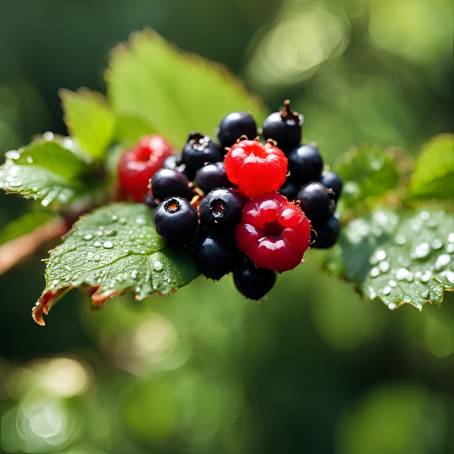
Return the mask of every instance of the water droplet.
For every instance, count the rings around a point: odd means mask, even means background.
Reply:
[[[406,295],[404,295],[403,300],[404,303],[411,303],[412,300],[410,296]]]
[[[439,255],[436,261],[434,266],[436,270],[439,270],[445,266],[448,265],[451,259],[449,255],[447,254],[441,254],[443,255]]]
[[[447,252],[450,253],[454,253],[454,243],[449,243],[446,248]]]
[[[371,300],[375,299],[377,295],[374,288],[372,287],[368,287],[368,295]]]
[[[145,225],[146,223],[146,221],[144,217],[140,217],[136,218],[136,223],[139,225]]]
[[[397,282],[394,280],[390,280],[388,283],[389,286],[394,288],[395,287],[397,286]]]
[[[124,225],[127,224],[127,219],[123,217],[122,216],[119,220],[120,224]]]
[[[430,216],[429,212],[425,211],[422,211],[419,216],[420,216],[420,218],[424,221],[425,221],[429,220]]]
[[[103,236],[104,232],[102,228],[100,228],[96,231],[96,235],[99,237]]]
[[[20,152],[17,150],[10,150],[5,153],[5,158],[13,160],[19,159],[20,155]]]
[[[94,254],[93,252],[89,252],[87,255],[87,259],[88,261],[92,261],[94,258]]]
[[[94,247],[98,248],[101,247],[101,242],[97,241],[96,241],[93,243]]]
[[[412,258],[418,259],[422,259],[427,257],[430,253],[431,251],[430,246],[428,242],[422,242],[416,246],[412,254]]]
[[[137,270],[133,270],[132,272],[131,270],[131,277],[133,280],[137,279],[138,275],[138,271]]]
[[[380,271],[377,267],[373,267],[373,269],[372,267],[369,273],[372,278],[378,277],[380,273]]]
[[[88,241],[92,239],[93,239],[93,235],[91,234],[85,234],[83,237],[84,240]]]
[[[428,298],[430,293],[428,289],[424,290],[422,293],[422,297],[424,298]]]
[[[111,216],[111,218],[112,222],[116,222],[118,220],[118,216],[114,214],[114,215]]]
[[[31,156],[27,156],[26,159],[26,163],[31,164],[33,164],[33,157]]]
[[[400,245],[404,245],[406,243],[406,239],[404,235],[400,234],[396,236],[395,239],[396,244]]]
[[[396,305],[395,303],[389,303],[388,308],[391,310],[395,310],[397,306]]]
[[[383,261],[378,264],[378,266],[379,270],[383,273],[385,273],[389,271],[390,267],[390,263],[387,261]]]
[[[443,246],[443,242],[439,239],[434,239],[431,243],[431,248],[435,250],[438,250],[442,248]]]
[[[396,278],[401,281],[405,280],[409,282],[411,282],[413,279],[413,274],[408,270],[404,268],[399,268],[396,272]]]
[[[451,283],[454,283],[454,272],[450,271],[449,271],[446,276],[447,280]]]
[[[106,249],[112,249],[114,246],[113,242],[109,241],[105,241],[103,244],[103,247]]]
[[[453,232],[449,234],[448,238],[448,242],[450,243],[454,243],[454,232]]]
[[[156,261],[152,263],[154,264],[152,265],[154,270],[159,272],[160,271],[163,269],[164,265],[160,261]]]
[[[111,236],[115,236],[117,235],[117,231],[113,229],[110,229],[105,232],[106,236],[113,237]]]
[[[392,288],[388,286],[384,287],[382,291],[383,295],[387,296],[387,295],[391,294],[392,290]]]
[[[421,282],[425,283],[429,282],[432,277],[432,275],[431,271],[426,271],[422,274],[421,274],[420,278],[419,278]]]

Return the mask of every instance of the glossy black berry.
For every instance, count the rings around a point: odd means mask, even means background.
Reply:
[[[340,225],[338,220],[335,216],[331,216],[325,223],[318,227],[314,227],[313,240],[312,247],[322,249],[329,248],[335,245],[338,239],[340,232]]]
[[[303,116],[291,110],[290,101],[286,100],[280,111],[271,113],[265,120],[263,126],[263,135],[265,139],[271,139],[277,142],[278,147],[285,152],[289,151],[300,143],[302,136]]]
[[[300,186],[296,183],[288,179],[287,179],[283,186],[280,188],[278,192],[283,195],[290,201],[292,201],[296,199]]]
[[[247,136],[251,141],[257,137],[257,128],[256,123],[252,115],[246,112],[233,112],[223,118],[220,123],[218,131],[218,139],[223,147],[230,147],[242,136]]]
[[[171,197],[161,202],[154,214],[154,222],[158,233],[172,244],[179,244],[186,243],[192,239],[197,231],[198,223],[198,216],[194,209],[186,199],[178,197]]]
[[[308,218],[309,218],[313,225],[321,225],[329,219],[334,214],[334,204],[326,187],[321,182],[313,182],[301,188],[297,197],[301,203],[301,208]]]
[[[186,143],[183,148],[182,157],[182,161],[186,168],[186,173],[190,176],[191,180],[195,175],[196,171],[207,163],[212,163],[222,161],[223,157],[220,147],[213,142],[209,137],[199,133],[190,134]]]
[[[252,262],[248,261],[234,270],[233,275],[235,285],[239,292],[247,298],[255,300],[259,300],[269,292],[274,285],[276,280],[276,273],[271,270],[263,268],[257,268]]]
[[[164,161],[163,168],[174,170],[182,171],[184,170],[184,166],[181,161],[181,156],[177,155],[171,155]]]
[[[230,236],[215,234],[209,234],[201,234],[197,240],[194,249],[194,259],[201,273],[209,278],[217,280],[234,269],[237,262],[239,254],[233,241]]]
[[[146,196],[144,200],[144,203],[149,207],[152,209],[156,209],[159,205],[159,201],[158,200],[154,198],[153,194],[150,191]]]
[[[174,196],[190,199],[192,196],[192,191],[189,186],[189,179],[183,174],[175,170],[167,169],[161,169],[151,178],[151,191],[156,199],[161,200]]]
[[[317,146],[313,144],[303,144],[291,150],[288,156],[288,166],[292,180],[300,184],[306,184],[312,181],[318,180],[320,178],[323,168],[324,163]]]
[[[234,189],[222,188],[209,192],[200,204],[199,208],[201,224],[210,228],[222,230],[233,229],[240,220],[242,213],[242,209],[245,202],[244,198]]]
[[[195,181],[198,187],[206,193],[214,189],[219,188],[226,187],[230,185],[229,181],[226,175],[223,162],[217,162],[212,164],[208,164],[199,169],[196,174]]]
[[[326,187],[331,190],[331,195],[333,199],[337,202],[341,194],[343,185],[342,179],[336,174],[330,171],[327,171],[322,173],[320,181]]]

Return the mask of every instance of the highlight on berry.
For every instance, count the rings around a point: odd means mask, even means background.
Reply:
[[[153,212],[154,223],[157,231],[171,247],[184,249],[190,252],[200,272],[208,278],[217,280],[229,273],[233,273],[233,280],[238,291],[247,298],[259,300],[275,285],[276,274],[291,270],[303,262],[305,253],[311,248],[330,248],[337,242],[341,228],[335,211],[342,191],[342,179],[327,168],[316,144],[303,142],[303,115],[293,111],[289,100],[285,100],[280,110],[269,114],[260,129],[249,112],[230,112],[220,120],[216,139],[199,132],[190,132],[185,143],[180,146],[180,152],[176,152],[162,136],[143,137],[134,149],[123,152],[118,165],[118,194],[120,198],[147,204]]]

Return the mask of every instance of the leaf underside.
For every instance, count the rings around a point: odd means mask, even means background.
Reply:
[[[189,254],[181,250],[173,250],[166,246],[162,238],[157,234],[153,224],[151,212],[145,205],[136,204],[119,203],[103,207],[80,219],[58,247],[51,251],[46,270],[46,287],[32,314],[37,323],[44,324],[42,315],[47,314],[52,305],[70,288],[84,286],[88,287],[94,304],[101,305],[113,296],[120,294],[127,290],[133,292],[137,300],[142,300],[153,293],[167,294],[188,283],[197,276],[198,272]]]

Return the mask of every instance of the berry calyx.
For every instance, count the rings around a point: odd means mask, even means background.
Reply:
[[[257,136],[257,128],[255,120],[250,113],[244,112],[233,112],[223,118],[220,123],[218,131],[218,137],[219,141],[223,147],[231,147],[241,136],[245,136],[249,139],[255,139]]]
[[[236,238],[238,249],[243,252],[253,261],[256,266],[265,268],[280,272],[289,270],[297,266],[302,260],[304,254],[310,243],[310,222],[301,209],[294,203],[289,201],[283,196],[276,193],[270,193],[247,202],[243,209],[241,222],[236,229]]]
[[[303,144],[291,150],[288,155],[289,169],[291,178],[299,184],[306,184],[312,181],[319,179],[324,165],[323,160],[317,147],[315,144]]]
[[[194,259],[201,273],[207,277],[216,280],[233,270],[238,259],[238,252],[230,237],[218,234],[209,233],[200,235],[197,240],[194,249]]]
[[[324,249],[329,248],[335,245],[339,237],[340,231],[340,224],[338,220],[335,216],[331,216],[324,224],[320,226],[315,228],[313,232],[313,240],[312,247],[320,249]]]
[[[333,215],[335,207],[328,190],[321,182],[313,182],[301,188],[298,194],[298,199],[301,203],[301,208],[312,223],[318,226],[323,224],[325,222]]]
[[[182,197],[188,199],[192,198],[192,191],[189,186],[189,180],[185,175],[175,170],[167,169],[161,169],[151,178],[151,191],[155,199],[162,200],[174,196]]]
[[[325,187],[331,190],[330,195],[336,203],[338,201],[342,191],[343,185],[342,179],[336,174],[330,171],[327,171],[322,173],[320,181]]]
[[[154,214],[154,222],[158,233],[168,241],[172,243],[186,243],[192,239],[197,231],[198,223],[198,217],[196,212],[187,200],[180,197],[170,197],[160,203]]]
[[[207,164],[197,171],[195,179],[195,184],[206,193],[214,189],[225,187],[229,186],[229,181],[225,172],[223,162],[217,162],[212,164]]]
[[[291,109],[290,101],[286,100],[280,111],[271,113],[265,120],[263,126],[263,135],[265,139],[273,139],[281,149],[286,152],[300,143],[302,136],[303,116]]]
[[[256,197],[262,194],[277,190],[281,187],[285,180],[287,172],[287,159],[283,152],[277,147],[268,141],[265,145],[256,140],[241,140],[232,146],[225,158],[224,163],[225,169],[227,176],[232,183],[237,185],[240,192],[250,198]]]
[[[163,165],[166,158],[170,156],[173,152],[171,145],[162,137],[158,135],[143,137],[137,146],[133,149],[123,154],[119,160],[117,169],[118,173],[118,177],[119,191],[122,196],[137,202],[142,202],[147,194],[149,180]]]
[[[218,147],[209,137],[197,132],[189,135],[188,139],[183,148],[182,155],[182,162],[186,167],[186,174],[192,179],[197,171],[199,169],[207,163],[212,163],[222,161],[223,155]]]
[[[246,298],[254,300],[259,300],[265,296],[272,288],[276,281],[276,274],[274,271],[264,268],[258,268],[250,261],[248,260],[233,271],[233,277],[235,285],[238,291],[246,297]]]
[[[240,220],[242,215],[242,209],[245,202],[244,198],[234,189],[227,188],[223,189],[216,189],[208,193],[199,206],[200,218],[202,225],[220,230],[233,229]]]

